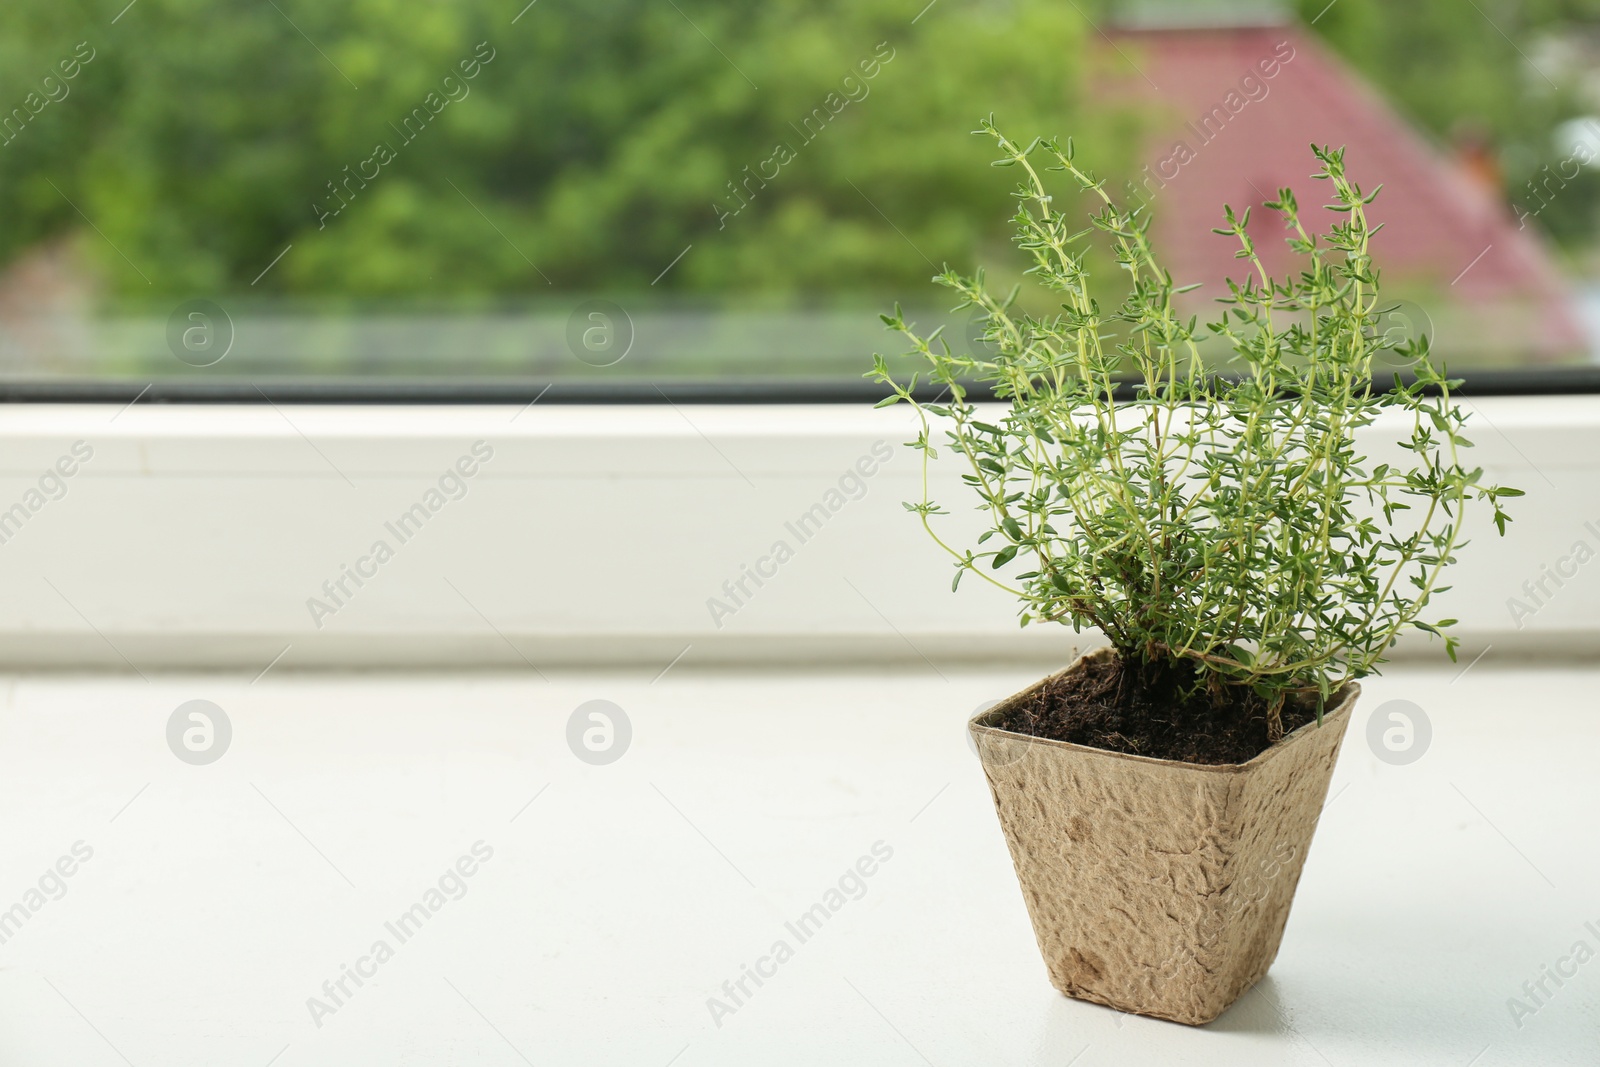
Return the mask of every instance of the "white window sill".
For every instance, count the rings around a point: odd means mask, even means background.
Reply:
[[[198,665],[257,671],[282,653],[281,666],[664,665],[689,647],[691,661],[1060,661],[1072,645],[1096,641],[1064,629],[1019,631],[1007,598],[974,582],[951,596],[949,566],[899,504],[918,494],[916,457],[902,449],[802,544],[791,526],[882,440],[894,446],[911,437],[907,410],[827,406],[340,407],[15,405],[0,409],[0,511],[24,500],[42,472],[82,439],[95,456],[0,546],[9,588],[0,606],[0,661],[16,667],[91,666],[123,670]],[[1583,566],[1530,617],[1514,621],[1507,603],[1582,540],[1599,551],[1600,465],[1600,397],[1481,398],[1472,434],[1489,478],[1526,489],[1507,539],[1479,526],[1437,611],[1455,618],[1469,656],[1492,644],[1496,656],[1589,655],[1600,650],[1600,562]],[[385,529],[478,441],[495,449],[460,499],[447,503],[404,545]],[[336,605],[324,588],[385,538],[395,555]],[[794,555],[737,604],[725,589],[784,540]],[[965,512],[953,476],[938,483],[953,511]],[[1439,656],[1437,643],[1411,641],[1397,654]],[[712,597],[738,610],[714,619]],[[312,597],[338,610],[313,618]]]
[[[204,1067],[225,1062],[295,1067],[380,1063],[521,1063],[715,1067],[814,1065],[1013,1065],[1211,1064],[1228,1065],[1592,1064],[1595,990],[1591,961],[1517,1027],[1506,1006],[1600,922],[1591,888],[1600,882],[1589,814],[1599,808],[1597,670],[1504,670],[1482,664],[1455,686],[1451,669],[1405,666],[1365,683],[1277,960],[1264,982],[1204,1032],[1065,999],[1049,986],[981,771],[961,729],[971,710],[1034,679],[1035,668],[935,673],[921,665],[889,672],[706,672],[681,664],[659,680],[604,672],[403,678],[270,673],[257,683],[202,674],[139,679],[8,678],[0,784],[0,819],[6,908],[80,839],[95,855],[0,948],[1,1060],[19,1064],[115,1064]],[[478,840],[495,854],[396,956],[317,1028],[306,1002],[361,957]],[[880,840],[894,855],[759,991],[716,1027],[707,1006]],[[219,703],[233,720],[232,748],[211,766],[187,766],[168,753],[162,732],[175,706],[198,697]],[[616,701],[632,719],[633,746],[608,767],[580,764],[564,743],[568,715],[594,697]],[[1433,718],[1433,747],[1407,767],[1380,763],[1364,740],[1368,717],[1397,697],[1419,703]]]

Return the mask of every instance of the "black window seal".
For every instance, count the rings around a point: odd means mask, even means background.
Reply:
[[[0,380],[0,404],[280,404],[417,406],[515,404],[594,405],[702,404],[735,405],[811,404],[815,405],[872,404],[887,394],[882,386],[863,380],[786,378],[703,380],[459,378],[219,378],[154,380],[107,379]],[[1600,365],[1466,371],[1455,374],[1464,381],[1455,394],[1466,397],[1600,395]],[[933,401],[942,394],[937,387],[921,387],[918,398]],[[975,401],[993,399],[988,389],[974,386],[968,394]]]

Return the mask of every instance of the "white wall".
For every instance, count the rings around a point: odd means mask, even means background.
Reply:
[[[952,596],[949,565],[900,504],[917,496],[917,457],[898,445],[911,436],[909,410],[842,407],[615,406],[452,407],[88,406],[14,405],[0,409],[0,513],[26,497],[43,472],[82,440],[94,455],[0,547],[0,661],[11,666],[97,665],[120,669],[211,664],[254,674],[284,651],[281,667],[340,664],[431,665],[616,662],[653,675],[687,647],[684,663],[757,658],[852,660],[1061,659],[1095,638],[1059,628],[1019,630],[1007,597],[970,579]],[[1469,657],[1491,643],[1496,655],[1592,655],[1600,650],[1600,560],[1586,564],[1518,629],[1506,601],[1581,540],[1600,552],[1600,397],[1480,399],[1470,431],[1489,479],[1525,488],[1509,537],[1480,533],[1465,550],[1439,613],[1457,616]],[[478,441],[494,456],[405,544],[386,528]],[[805,544],[787,528],[881,440],[896,454]],[[381,538],[396,554],[318,628],[306,603],[350,565]],[[706,603],[781,538],[795,555],[718,628]],[[966,504],[951,472],[938,495],[955,509]],[[1401,652],[1443,655],[1423,644]]]

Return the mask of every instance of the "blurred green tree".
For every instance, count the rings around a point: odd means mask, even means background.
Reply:
[[[81,41],[95,50],[61,101],[48,103],[0,152],[0,264],[46,238],[75,233],[113,293],[131,298],[239,292],[348,298],[492,298],[557,291],[645,290],[687,246],[694,246],[654,289],[797,300],[812,294],[918,291],[944,262],[970,262],[990,235],[994,201],[1010,187],[1005,174],[976,167],[986,149],[966,132],[989,110],[1015,129],[1082,132],[1081,86],[1088,28],[1073,6],[1038,0],[918,7],[898,0],[782,0],[750,7],[697,0],[607,0],[526,7],[479,0],[423,5],[377,0],[331,5],[315,0],[141,0],[113,22],[100,0],[12,0],[0,20],[0,110],[18,106]],[[291,242],[294,249],[252,289],[252,280]],[[480,67],[469,80],[460,65],[476,53]],[[793,157],[773,168],[779,145]]]

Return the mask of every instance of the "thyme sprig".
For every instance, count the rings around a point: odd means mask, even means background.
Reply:
[[[1015,242],[1031,263],[1027,274],[1059,298],[1058,310],[1040,317],[1020,310],[1018,286],[999,298],[987,291],[982,270],[969,277],[948,269],[933,280],[958,295],[957,310],[981,308],[987,352],[954,352],[937,331],[921,337],[897,308],[883,322],[904,337],[948,401],[928,404],[913,396],[919,376],[897,383],[881,354],[867,376],[892,388],[883,404],[910,402],[921,422],[913,447],[923,452],[923,499],[906,505],[955,562],[954,588],[969,571],[1019,597],[1022,624],[1050,621],[1100,629],[1126,659],[1192,662],[1200,686],[1248,686],[1266,705],[1271,736],[1281,736],[1281,708],[1293,694],[1313,696],[1320,710],[1345,681],[1370,674],[1408,625],[1441,637],[1453,660],[1458,640],[1444,632],[1455,620],[1421,618],[1462,541],[1462,509],[1469,500],[1487,502],[1502,536],[1509,518],[1500,503],[1520,490],[1482,484],[1482,470],[1462,465],[1467,416],[1451,394],[1460,385],[1432,363],[1426,336],[1407,340],[1385,330],[1367,210],[1380,190],[1364,191],[1346,174],[1343,150],[1312,146],[1336,219],[1323,234],[1308,232],[1291,189],[1262,205],[1280,216],[1304,268],[1286,279],[1270,276],[1248,231],[1250,212],[1225,208],[1220,234],[1232,236],[1249,273],[1229,285],[1223,315],[1208,331],[1231,349],[1225,374],[1212,373],[1199,352],[1208,335],[1174,306],[1180,293],[1152,251],[1146,210],[1122,208],[1075,158],[1073,142],[1039,139],[1023,147],[986,120],[981,127],[1001,151],[995,166],[1019,169]],[[931,521],[945,510],[927,494],[935,418],[988,519],[973,547],[951,545]],[[1088,259],[1094,234],[1104,234],[1130,289],[1118,307],[1106,310],[1091,293]],[[1404,464],[1371,464],[1357,452],[1355,433],[1382,416],[1406,421]],[[1086,220],[1058,206],[1039,171],[1060,172],[1095,205]],[[1373,359],[1385,351],[1411,365],[1411,380],[1378,387],[1372,380]],[[999,415],[984,413],[967,397],[973,383],[986,383],[1008,407]],[[1131,370],[1132,400],[1117,397]]]

